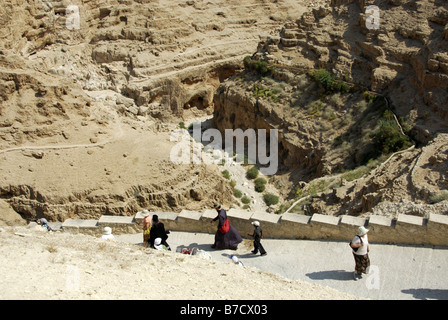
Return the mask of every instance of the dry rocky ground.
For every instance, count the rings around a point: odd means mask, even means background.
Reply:
[[[48,233],[26,227],[7,227],[0,227],[0,247],[3,253],[0,269],[0,299],[39,300],[67,299],[74,300],[82,299],[133,300],[292,300],[352,300],[357,298],[330,288],[300,281],[293,281],[274,274],[263,272],[251,267],[241,267],[232,263],[219,262],[196,256],[191,256],[179,253],[146,249],[141,246],[127,243],[106,241],[92,236],[59,232]]]

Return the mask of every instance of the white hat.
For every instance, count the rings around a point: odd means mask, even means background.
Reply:
[[[161,246],[162,239],[159,237],[160,238],[156,238],[154,241],[154,248],[160,250],[164,249],[163,248],[162,244]]]
[[[362,236],[369,232],[370,231],[363,226],[360,226],[358,229],[357,235],[360,236]]]
[[[142,210],[142,216],[145,217],[149,216],[150,214],[150,213],[147,209],[143,209],[145,210]]]
[[[112,229],[109,227],[105,227],[103,230],[102,234],[105,235],[110,235],[112,233]]]
[[[255,221],[250,224],[257,226],[261,226],[260,225],[259,221]]]

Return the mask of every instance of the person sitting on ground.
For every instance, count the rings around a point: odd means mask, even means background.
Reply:
[[[161,238],[161,243],[168,249],[166,250],[171,250],[171,249],[166,240],[167,240],[169,232],[170,231],[166,231],[163,223],[159,221],[159,220],[157,215],[153,215],[152,218],[152,226],[150,232],[150,236],[149,240],[151,247],[154,247],[155,240],[158,238]]]
[[[167,247],[162,243],[162,239],[160,238],[156,238],[154,242],[154,249],[159,250],[167,250]]]
[[[48,221],[44,218],[39,218],[41,219],[36,219],[35,222],[42,227],[42,229],[46,230],[47,231],[53,231],[51,227],[49,226]]]
[[[115,241],[115,238],[113,234],[112,233],[112,229],[109,227],[105,227],[103,230],[102,234],[101,239],[109,241]]]

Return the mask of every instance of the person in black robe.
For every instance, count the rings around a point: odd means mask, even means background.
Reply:
[[[227,232],[223,233],[221,230],[227,219],[227,215],[225,210],[219,204],[215,204],[214,207],[217,210],[218,214],[211,222],[218,220],[218,229],[215,235],[215,241],[211,248],[222,249],[229,249],[236,250],[239,243],[242,242],[242,238],[236,229],[229,223],[229,228]]]
[[[156,238],[161,238],[162,240],[161,244],[165,245],[165,246],[168,250],[172,250],[166,241],[167,240],[169,231],[167,232],[164,227],[164,223],[160,222],[157,215],[153,215],[152,220],[152,225],[151,227],[149,241],[151,248],[154,248],[154,243]]]

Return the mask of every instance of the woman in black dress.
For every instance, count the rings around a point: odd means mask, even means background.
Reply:
[[[169,250],[171,250],[170,247],[166,241],[168,237],[168,232],[165,231],[164,224],[160,222],[157,215],[153,215],[152,220],[152,225],[151,227],[149,241],[152,248],[154,248],[154,243],[155,239],[160,238],[162,239],[162,244]]]
[[[227,215],[225,210],[221,208],[221,205],[215,203],[214,208],[218,211],[218,216],[214,218],[211,222],[219,220],[218,225],[218,229],[215,235],[215,241],[211,248],[222,249],[231,249],[236,250],[239,243],[242,242],[242,238],[236,229],[228,222]]]

